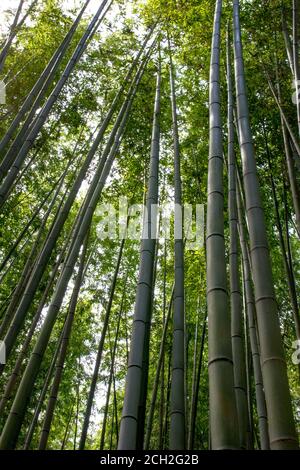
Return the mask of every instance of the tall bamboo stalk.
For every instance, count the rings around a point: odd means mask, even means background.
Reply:
[[[34,433],[40,414],[43,404],[45,398],[52,378],[56,362],[60,349],[64,334],[64,324],[57,342],[53,356],[43,384],[34,412],[33,416],[28,429],[25,439],[23,449],[28,450],[30,446]]]
[[[28,400],[32,392],[32,389],[56,319],[79,253],[80,247],[85,237],[93,216],[95,209],[120,145],[134,97],[141,79],[147,62],[144,62],[138,72],[132,93],[128,102],[118,130],[115,136],[113,144],[108,155],[105,159],[105,164],[100,176],[98,167],[87,196],[83,204],[79,226],[73,237],[72,243],[54,293],[42,328],[25,371],[9,415],[3,430],[0,440],[0,448],[14,448],[22,423]]]
[[[55,193],[49,206],[43,217],[37,234],[26,260],[24,267],[22,271],[10,302],[7,308],[2,322],[0,328],[0,337],[2,337],[12,321],[20,300],[21,295],[30,279],[31,274],[35,267],[37,259],[36,254],[43,238],[46,225],[52,210],[55,204],[64,181],[65,173],[60,183],[57,187]],[[7,357],[9,357],[11,351],[9,348],[8,343],[6,343],[7,353]],[[2,364],[0,367],[0,373],[4,369]],[[9,334],[9,330],[5,337],[6,339]],[[62,204],[64,198],[64,194],[61,201]]]
[[[293,0],[292,7],[293,5],[293,39],[292,43],[293,49],[293,62],[294,76],[296,95],[297,118],[298,126],[298,132],[300,136],[300,79],[299,56],[299,0]]]
[[[86,0],[86,1],[68,32],[61,43],[56,50],[35,84],[25,99],[25,100],[11,124],[0,142],[0,152],[2,153],[5,148],[8,144],[20,124],[26,115],[27,115],[26,119],[22,126],[11,147],[2,160],[0,166],[0,179],[2,179],[9,169],[16,155],[17,150],[21,147],[22,142],[31,124],[36,116],[36,112],[41,104],[46,92],[53,80],[56,72],[74,35],[82,16],[90,1],[91,0]]]
[[[233,0],[234,39],[236,88],[238,121],[243,169],[243,178],[245,193],[247,220],[249,228],[250,246],[254,285],[258,328],[261,349],[262,371],[269,423],[270,445],[272,449],[293,449],[298,447],[285,361],[276,302],[275,298],[265,221],[261,200],[252,135],[250,127],[242,48],[239,11],[239,0]]]
[[[158,201],[158,175],[159,163],[160,129],[159,121],[160,115],[161,66],[159,61],[157,74],[151,146],[150,165],[150,173],[149,173],[143,236],[141,243],[140,254],[139,275],[136,294],[134,317],[132,332],[130,352],[126,382],[125,393],[118,445],[118,449],[122,450],[129,449],[136,449],[137,445],[138,437],[137,433],[138,429],[139,407],[143,384],[145,377],[143,374],[143,362],[149,346],[149,336],[148,331],[150,325],[152,302],[152,294],[155,250],[157,230],[155,216],[155,207]]]
[[[115,362],[117,348],[119,337],[120,322],[122,313],[121,307],[118,313],[117,325],[114,342],[112,349],[110,346],[110,354],[111,358],[110,369],[106,399],[104,414],[102,425],[100,443],[100,450],[103,450],[105,441],[106,428],[108,411],[110,396],[111,386],[114,382],[114,378]],[[110,342],[110,335],[108,330],[109,344]],[[112,422],[113,424],[114,418],[114,414]]]
[[[142,384],[138,410],[137,440],[137,449],[143,449],[144,445],[145,426],[146,418],[146,408],[148,392],[149,357],[150,353],[149,347],[150,339],[151,324],[154,308],[154,297],[156,281],[157,268],[158,258],[159,242],[159,238],[161,219],[161,214],[159,214],[158,227],[157,225],[156,237],[157,241],[155,246],[154,259],[153,273],[152,290],[150,311],[150,315],[145,325],[146,333],[144,340],[144,351],[142,369]],[[159,62],[160,60],[160,50],[159,52]]]
[[[71,428],[70,423],[71,425],[72,416],[73,418],[74,403],[72,403],[71,408],[68,415],[67,422],[65,429],[65,431],[62,442],[60,450],[64,450],[69,434]]]
[[[10,377],[5,386],[4,392],[0,402],[0,415],[2,414],[7,402],[11,398],[11,394],[16,382],[19,378],[22,365],[38,323],[41,317],[42,311],[45,306],[47,299],[56,277],[63,258],[65,254],[69,241],[70,237],[68,237],[64,244],[61,250],[56,263],[47,283],[47,284],[40,301],[35,314],[33,318],[27,335],[12,371]]]
[[[230,48],[230,32],[228,23],[227,36],[227,71],[228,105],[228,186],[229,224],[230,243],[229,252],[230,283],[231,317],[231,333],[234,375],[234,384],[235,392],[239,427],[240,447],[243,449],[247,448],[247,427],[248,429],[246,366],[245,359],[243,315],[242,308],[242,301],[240,288],[239,265],[238,240],[237,217],[236,184],[236,169],[234,144],[233,99]]]
[[[92,379],[90,386],[87,402],[84,415],[84,420],[81,432],[81,435],[79,445],[79,449],[83,450],[85,446],[87,436],[94,397],[98,380],[99,371],[102,359],[103,349],[110,318],[111,310],[113,304],[114,294],[116,289],[119,272],[122,259],[125,242],[125,238],[123,238],[120,245],[118,256],[114,273],[109,293],[109,297],[107,305],[105,310],[105,314],[96,358]]]
[[[37,3],[38,0],[33,0],[29,6],[26,12],[20,20],[19,19],[24,1],[25,0],[20,0],[20,2],[16,12],[12,26],[11,26],[9,35],[1,51],[0,56],[0,73],[2,72],[8,53],[13,40],[17,33],[20,29],[31,12]]]
[[[78,271],[76,276],[73,290],[69,305],[63,333],[62,341],[56,362],[55,367],[54,375],[46,410],[40,437],[39,446],[39,450],[43,450],[46,448],[50,431],[58,395],[60,385],[68,346],[74,320],[74,318],[80,290],[84,277],[84,272],[86,268],[86,257],[89,239],[89,231],[82,246],[82,251],[80,257]]]
[[[259,348],[258,335],[256,323],[256,316],[255,301],[252,286],[251,269],[247,243],[243,220],[243,207],[241,195],[241,189],[239,184],[239,189],[237,193],[238,225],[243,265],[243,275],[245,295],[245,302],[250,344],[254,374],[255,390],[258,419],[259,432],[260,436],[261,450],[267,450],[270,448],[267,413],[263,383],[260,354]]]
[[[293,152],[292,151],[292,142],[297,139],[292,137],[287,123],[283,113],[280,114],[281,122],[281,127],[283,138],[284,147],[286,159],[286,163],[288,176],[291,192],[293,204],[295,212],[297,229],[299,237],[300,239],[300,188],[297,179],[296,174],[296,170]],[[278,98],[277,99],[281,110],[282,106],[281,90],[279,80],[279,76],[277,56],[276,57],[276,85]],[[299,159],[300,163],[300,154],[295,153],[295,157]]]
[[[196,313],[197,311],[197,316],[194,334],[193,357],[192,381],[191,388],[191,401],[190,399],[191,405],[189,411],[188,427],[187,440],[187,447],[190,451],[191,446],[192,434],[193,433],[192,428],[193,415],[194,411],[193,406],[195,399],[196,386],[197,376],[197,364],[198,360],[197,353],[198,353],[199,329],[200,316],[199,314],[200,300],[200,296],[197,303]],[[194,424],[195,427],[195,421]]]
[[[57,100],[65,83],[68,79],[75,66],[80,59],[87,45],[88,40],[90,39],[95,32],[95,26],[108,0],[103,0],[93,18],[87,27],[80,40],[71,58],[57,83],[37,117],[32,127],[14,161],[9,171],[0,188],[0,207],[4,204],[11,187],[19,172],[29,151],[32,147],[42,127],[46,121],[53,106]],[[101,19],[105,18],[103,15]]]
[[[208,172],[207,232],[206,240],[207,260],[207,297],[208,319],[209,381],[209,397],[211,448],[215,450],[230,449],[239,449],[238,425],[234,389],[234,383],[229,310],[225,256],[224,227],[223,162],[222,134],[220,91],[220,36],[222,1],[217,0],[216,3],[211,51],[209,108],[210,114],[210,132]]]
[[[196,421],[198,405],[198,401],[200,388],[200,381],[203,365],[203,356],[206,336],[207,322],[207,311],[206,309],[202,327],[201,340],[200,344],[199,357],[196,377],[195,384],[195,388],[192,399],[191,410],[190,426],[189,441],[189,447],[188,445],[189,450],[193,450],[194,448]]]
[[[170,41],[168,37],[169,56],[170,64],[170,81],[173,135],[174,167],[174,210],[175,214],[174,219],[174,269],[175,273],[174,290],[174,309],[173,328],[172,371],[170,405],[170,425],[169,446],[171,450],[178,450],[185,449],[185,436],[186,432],[185,413],[185,372],[184,368],[185,342],[185,311],[184,288],[184,254],[183,237],[182,196],[181,181],[179,140],[174,71]]]
[[[165,394],[165,351],[162,358],[161,371],[161,379],[160,394],[159,429],[159,449],[163,449],[163,426],[164,422]],[[165,324],[166,318],[166,296],[167,262],[167,243],[165,238],[164,243],[164,262],[163,269],[164,267],[163,286],[163,324]],[[165,180],[163,186],[165,189]]]
[[[282,22],[282,31],[284,39],[286,50],[288,60],[292,75],[294,75],[293,53],[292,46],[288,31],[285,15],[286,15],[286,11],[282,8],[281,14]]]
[[[174,299],[174,285],[173,287],[168,307],[166,318],[163,327],[162,339],[161,339],[159,355],[157,365],[154,382],[149,410],[147,420],[144,447],[145,451],[149,449],[153,420],[155,410],[158,388],[162,367],[164,355],[165,355],[165,346],[168,327],[169,322],[172,310],[172,307]]]
[[[293,266],[289,261],[285,242],[284,238],[282,225],[280,217],[279,207],[279,203],[276,190],[276,185],[274,180],[273,171],[270,152],[267,136],[264,126],[263,127],[263,131],[265,142],[266,151],[269,169],[271,183],[272,195],[274,204],[276,221],[279,237],[279,241],[283,260],[286,273],[290,299],[293,312],[294,321],[295,325],[296,336],[299,341],[300,339],[300,318],[296,287]]]
[[[17,336],[21,328],[42,276],[45,270],[53,249],[61,232],[86,173],[113,115],[125,85],[124,83],[120,89],[115,98],[110,109],[104,119],[102,123],[95,139],[63,205],[60,209],[54,223],[37,260],[21,299],[10,329],[7,333],[4,339],[6,346],[6,353],[8,358]],[[131,106],[135,91],[143,73],[151,48],[150,48],[134,78],[125,100],[120,110],[114,126],[107,141],[102,157],[98,163],[97,170],[89,191],[89,198],[93,197],[93,191],[98,184],[100,193],[107,176],[99,180],[101,174],[104,169],[109,172],[123,131],[119,132],[117,137],[118,130],[123,120],[122,128],[124,129],[127,116],[124,122],[124,118]],[[135,60],[126,77],[128,80],[136,64]],[[88,205],[87,198],[84,204]]]

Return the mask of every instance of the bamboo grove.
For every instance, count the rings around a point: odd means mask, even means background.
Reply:
[[[1,91],[0,118],[0,281],[1,386],[0,409],[0,449],[238,450],[298,450],[300,425],[300,137],[299,64],[300,11],[299,0],[187,0],[99,1],[78,1],[73,11],[57,0],[20,0],[9,11],[2,11],[0,66]],[[158,207],[168,206],[169,235],[162,231],[166,221]],[[190,243],[199,228],[197,243]],[[187,218],[191,207],[194,218]]]

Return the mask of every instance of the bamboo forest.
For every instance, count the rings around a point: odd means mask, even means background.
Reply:
[[[0,450],[136,451],[299,450],[300,418],[300,0],[1,0],[0,10]]]

